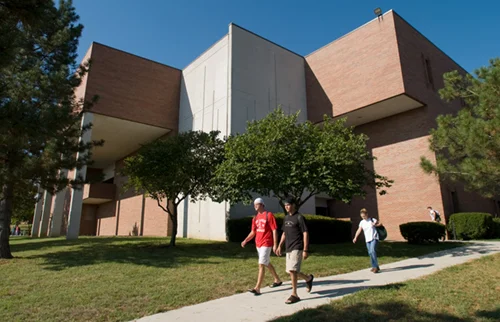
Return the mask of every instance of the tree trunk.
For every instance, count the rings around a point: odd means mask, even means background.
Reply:
[[[175,247],[176,241],[176,237],[178,228],[177,213],[177,205],[174,204],[173,207],[173,213],[171,216],[172,223],[173,225],[172,230],[172,234],[170,242],[170,246]]]
[[[10,229],[12,209],[13,189],[13,185],[10,183],[3,185],[2,190],[2,195],[3,199],[0,200],[0,259],[9,259],[13,258],[11,253],[9,241],[10,235]]]

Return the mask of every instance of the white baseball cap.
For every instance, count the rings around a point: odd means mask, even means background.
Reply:
[[[263,204],[261,205],[265,206],[264,200],[261,198],[256,198],[254,202],[254,204]]]

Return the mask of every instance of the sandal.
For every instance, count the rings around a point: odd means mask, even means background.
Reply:
[[[300,298],[296,296],[292,295],[287,299],[288,300],[284,303],[289,304],[291,304],[296,303],[300,301]]]
[[[261,293],[254,289],[248,289],[248,292],[252,293],[256,296],[261,295]]]
[[[314,277],[311,273],[310,277],[311,275],[311,279],[310,280],[306,282],[306,290],[307,292],[311,292],[314,278]]]
[[[271,285],[268,287],[272,288],[281,286],[283,284],[282,280],[281,282],[275,282]]]

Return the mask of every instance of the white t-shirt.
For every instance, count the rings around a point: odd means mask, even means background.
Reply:
[[[359,224],[359,228],[360,226],[363,230],[365,237],[365,241],[368,242],[372,241],[374,239],[379,239],[378,233],[377,231],[373,225],[377,222],[377,220],[373,218],[369,218],[366,220],[363,219]]]
[[[434,222],[435,218],[435,211],[431,209],[430,211],[429,209],[429,214],[431,218],[431,220],[433,220]]]

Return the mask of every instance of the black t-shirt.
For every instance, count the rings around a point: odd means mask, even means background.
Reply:
[[[286,252],[290,252],[293,250],[304,250],[303,233],[308,231],[305,219],[302,215],[296,212],[294,215],[287,214],[284,219],[283,222],[282,230],[285,234],[285,240]]]

